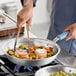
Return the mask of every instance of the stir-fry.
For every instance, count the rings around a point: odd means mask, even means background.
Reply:
[[[74,73],[73,73],[69,75],[61,71],[62,72],[55,72],[54,74],[50,74],[50,76],[76,76],[76,74]]]
[[[53,56],[54,54],[55,56],[55,53],[52,49],[51,47],[37,46],[31,46],[30,48],[30,52],[28,54],[28,50],[27,52],[28,48],[27,45],[22,45],[20,46],[16,49],[15,54],[13,49],[9,49],[7,53],[12,56],[17,58],[24,59],[30,59],[28,60],[37,59],[41,59]]]

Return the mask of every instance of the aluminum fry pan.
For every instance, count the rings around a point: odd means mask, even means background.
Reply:
[[[68,67],[66,67],[61,65],[58,65],[54,66],[49,66],[38,70],[35,74],[35,76],[50,76],[50,74],[52,74],[56,72],[60,72],[61,71],[67,73],[67,74],[76,73],[76,68]]]
[[[13,49],[14,45],[14,41],[16,40],[10,40],[9,42],[5,43],[3,47],[2,46],[4,53],[5,51],[5,56],[12,62],[18,65],[27,66],[41,66],[46,65],[50,63],[55,60],[60,52],[61,49],[60,49],[59,45],[52,41],[48,40],[41,39],[35,38],[30,38],[30,47],[31,45],[40,46],[47,46],[52,47],[54,52],[55,52],[55,55],[51,57],[42,59],[37,59],[39,60],[34,59],[32,60],[22,59],[14,57],[11,56],[7,53],[8,49]],[[21,45],[28,44],[28,43],[26,38],[20,38],[19,40],[18,38],[17,47]]]

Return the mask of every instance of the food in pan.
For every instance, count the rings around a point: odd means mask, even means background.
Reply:
[[[62,72],[56,72],[52,74],[49,75],[52,76],[76,76],[76,74],[74,73],[70,74],[70,75],[65,73],[61,71]]]
[[[15,54],[13,49],[9,49],[7,52],[8,54],[14,57],[22,59],[31,59],[29,60],[36,59],[41,59],[50,57],[54,55],[55,55],[55,53],[52,49],[51,47],[37,46],[30,46],[30,52],[28,54],[28,49],[27,45],[22,45],[20,46],[16,49]]]

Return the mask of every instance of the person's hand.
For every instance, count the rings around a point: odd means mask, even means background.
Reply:
[[[29,7],[23,7],[23,9],[18,13],[17,18],[17,27],[20,28],[21,28],[22,25],[25,24],[26,21],[26,25],[29,27],[30,27],[32,19],[33,11],[33,6]]]
[[[67,40],[72,39],[76,39],[76,23],[75,23],[71,25],[65,29],[64,28],[64,32],[69,31],[70,31],[69,35],[65,38]]]

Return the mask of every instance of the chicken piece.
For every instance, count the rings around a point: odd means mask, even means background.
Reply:
[[[36,56],[40,57],[38,58],[43,58],[47,57],[47,51],[44,49],[36,49],[35,52]]]
[[[15,55],[15,56],[25,58],[29,58],[29,56],[27,52],[27,50],[25,50],[19,49],[21,50],[16,50]]]

